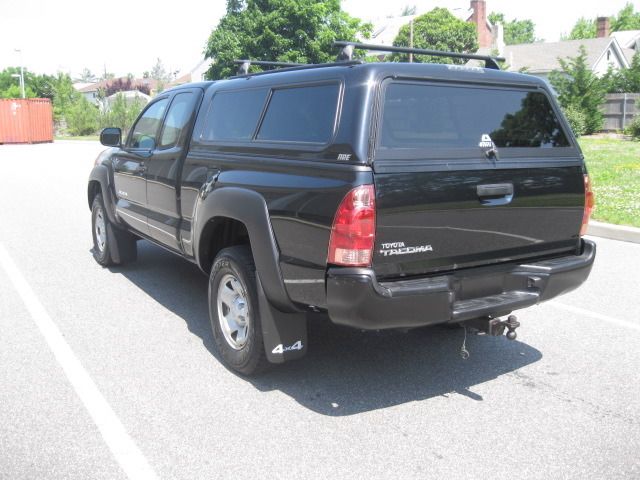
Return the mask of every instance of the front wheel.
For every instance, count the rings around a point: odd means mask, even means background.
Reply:
[[[135,260],[137,252],[136,242],[136,238],[128,232],[117,229],[109,220],[106,211],[103,199],[101,194],[97,194],[94,199],[92,205],[92,225],[93,247],[93,256],[98,263],[103,266],[108,266],[120,264]]]
[[[209,314],[215,343],[224,363],[234,370],[245,375],[252,375],[265,369],[269,364],[266,358],[259,312],[255,268],[249,246],[236,246],[221,250],[214,261],[210,275],[208,296],[209,300]]]

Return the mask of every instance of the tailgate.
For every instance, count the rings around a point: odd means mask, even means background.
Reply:
[[[538,89],[519,89],[495,86],[444,86],[415,81],[388,81],[383,88],[385,98],[374,165],[376,196],[376,241],[372,267],[380,277],[412,276],[573,251],[577,248],[584,204],[583,158],[564,126],[549,96]]]
[[[500,170],[481,170],[470,172],[420,172],[375,174],[377,216],[376,241],[373,262],[376,273],[381,276],[414,275],[551,254],[575,249],[583,216],[584,189],[581,167]],[[487,185],[512,186],[513,194],[509,204],[500,205],[503,195],[479,196],[477,187]]]

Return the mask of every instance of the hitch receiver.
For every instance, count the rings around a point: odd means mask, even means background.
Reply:
[[[506,321],[495,318],[486,317],[469,320],[463,323],[463,325],[477,330],[491,336],[500,336],[504,334],[505,329],[507,329],[506,337],[510,340],[515,340],[517,337],[516,329],[520,326],[520,323],[515,315],[509,315]]]

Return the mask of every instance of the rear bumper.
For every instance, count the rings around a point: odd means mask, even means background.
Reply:
[[[583,239],[581,254],[516,265],[476,268],[441,276],[391,282],[378,282],[374,270],[363,268],[330,268],[327,275],[327,303],[329,316],[334,323],[362,329],[378,329],[414,327],[461,321],[484,316],[503,316],[514,310],[534,305],[575,289],[586,280],[591,270],[596,254],[596,244]]]

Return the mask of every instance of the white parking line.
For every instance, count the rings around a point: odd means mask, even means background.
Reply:
[[[116,415],[72,350],[57,327],[40,302],[4,246],[0,242],[0,264],[8,276],[19,295],[75,391],[98,428],[105,442],[120,465],[130,479],[156,479],[157,476]]]
[[[640,325],[629,321],[623,320],[591,311],[583,308],[567,305],[556,301],[547,302],[548,304],[558,308],[578,314],[594,318],[624,327],[639,331],[640,331]]]

